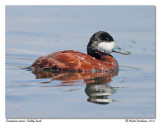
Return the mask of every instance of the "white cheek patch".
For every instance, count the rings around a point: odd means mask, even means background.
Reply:
[[[115,43],[113,41],[111,42],[103,42],[99,43],[97,49],[102,52],[109,53],[111,53],[112,52],[114,47],[115,47]]]

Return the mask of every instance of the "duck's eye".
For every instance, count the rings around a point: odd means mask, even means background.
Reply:
[[[106,37],[105,40],[109,41],[109,38]]]

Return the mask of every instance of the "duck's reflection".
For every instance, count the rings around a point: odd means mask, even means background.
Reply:
[[[118,88],[114,88],[108,85],[110,84],[106,83],[102,84],[96,83],[89,83],[91,84],[87,84],[86,87],[85,91],[86,93],[89,97],[87,101],[99,104],[106,104],[116,101],[114,100],[109,98],[108,96],[112,95],[112,94],[116,93],[117,89]]]
[[[44,83],[51,83],[55,81],[53,80],[61,80],[61,81],[58,86],[57,84],[56,87],[61,86],[77,86],[80,84],[76,84],[80,81],[79,80],[83,80],[84,82],[81,81],[84,84],[86,84],[85,92],[88,96],[88,97],[87,101],[98,104],[106,104],[116,101],[114,100],[109,98],[109,96],[115,93],[116,93],[117,89],[118,88],[112,87],[108,83],[112,81],[112,77],[118,75],[118,71],[111,71],[107,73],[100,73],[84,72],[77,73],[79,72],[58,72],[47,70],[41,70],[37,71],[32,71],[33,75],[34,73],[37,79],[46,78],[51,78],[51,81],[45,82],[41,82]]]

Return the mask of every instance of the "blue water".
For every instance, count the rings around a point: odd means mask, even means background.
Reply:
[[[155,118],[155,6],[6,6],[6,118]],[[132,55],[124,55],[113,53],[112,54],[119,63],[120,67],[118,75],[108,75],[102,74],[89,78],[92,75],[85,75],[86,79],[83,74],[73,73],[53,74],[48,72],[44,73],[34,73],[23,68],[31,65],[38,57],[54,52],[65,50],[74,50],[86,53],[86,47],[91,36],[91,35],[99,30],[106,31],[112,35],[116,43],[123,48],[130,51]],[[48,73],[53,75],[49,76],[48,77]],[[95,96],[99,94],[102,96]]]

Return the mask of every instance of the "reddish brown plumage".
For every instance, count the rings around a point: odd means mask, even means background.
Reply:
[[[109,54],[105,55],[102,55],[100,59],[97,59],[89,55],[79,52],[71,50],[67,50],[69,51],[65,51],[55,52],[50,54],[39,58],[32,64],[32,68],[33,67],[37,69],[51,68],[56,69],[60,71],[66,70],[69,71],[86,72],[90,72],[88,71],[95,72],[107,72],[111,70],[111,71],[119,69],[118,68],[118,64],[114,57]]]

